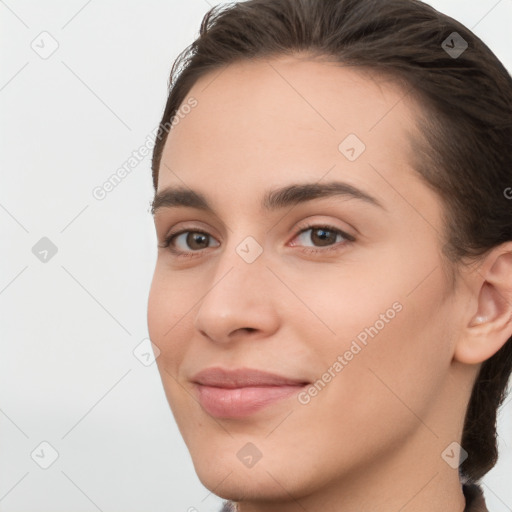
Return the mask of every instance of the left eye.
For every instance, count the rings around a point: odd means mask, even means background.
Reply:
[[[303,230],[297,235],[296,239],[300,241],[302,245],[308,246],[307,242],[311,242],[313,247],[326,246],[332,245],[338,242],[341,242],[345,240],[350,241],[354,240],[354,238],[338,229],[327,227],[314,226]]]

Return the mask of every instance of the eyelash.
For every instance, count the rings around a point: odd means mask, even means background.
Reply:
[[[322,249],[310,247],[303,247],[300,251],[310,254],[317,254],[335,250],[340,250],[340,246],[344,246],[355,241],[355,237],[333,226],[322,224],[310,224],[300,228],[293,238],[294,239],[303,233],[309,230],[323,230],[328,231],[337,235],[341,235],[345,240],[326,247],[327,248]],[[191,251],[184,251],[176,250],[172,245],[172,241],[180,235],[186,233],[196,233],[211,237],[209,233],[199,229],[186,229],[173,233],[171,233],[164,239],[163,244],[159,245],[160,248],[168,248],[172,254],[179,258],[188,258],[201,257],[203,250]]]

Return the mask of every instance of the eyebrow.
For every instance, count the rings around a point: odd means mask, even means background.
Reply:
[[[362,190],[346,183],[336,181],[322,184],[318,183],[293,184],[277,189],[268,191],[263,198],[262,205],[265,210],[272,211],[310,201],[315,199],[336,196],[358,199],[386,210],[384,206],[375,198]],[[182,187],[168,187],[157,193],[154,198],[151,205],[151,211],[153,215],[162,208],[186,207],[199,209],[214,214],[214,209],[208,202],[204,195],[191,189]]]

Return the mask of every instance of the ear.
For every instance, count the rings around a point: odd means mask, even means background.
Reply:
[[[478,364],[492,357],[509,339],[512,335],[512,242],[506,242],[490,251],[483,259],[480,265],[471,271],[470,282],[470,291],[472,295],[469,305],[471,309],[464,331],[458,340],[455,349],[454,358],[460,362],[467,364]]]

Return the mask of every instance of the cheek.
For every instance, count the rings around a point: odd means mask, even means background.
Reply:
[[[160,349],[160,355],[157,359],[158,366],[165,362],[166,368],[174,368],[183,357],[184,340],[186,340],[183,331],[187,324],[187,315],[195,302],[193,297],[186,293],[187,287],[183,286],[176,278],[171,278],[171,274],[157,264],[149,292],[147,314],[148,331],[151,341]]]
[[[424,260],[412,254],[399,258],[397,254],[379,260],[379,265],[354,265],[327,273],[319,269],[313,279],[303,282],[297,293],[317,316],[307,315],[309,322],[297,320],[297,324],[317,348],[312,358],[321,390],[324,381],[329,381],[318,395],[325,395],[324,399],[318,398],[318,405],[325,399],[329,404],[328,409],[346,412],[347,408],[359,419],[374,415],[376,411],[383,411],[383,417],[393,414],[414,421],[418,421],[407,407],[418,413],[425,411],[441,387],[452,358],[452,345],[449,330],[450,306],[446,292],[446,278],[437,264],[436,254],[422,252]]]
[[[170,277],[170,273],[157,264],[149,292],[147,316],[149,338],[161,350],[156,362],[166,396],[172,412],[175,418],[181,418],[191,405],[186,393],[184,395],[182,386],[177,383],[180,366],[185,359],[188,345],[187,341],[193,335],[188,331],[190,322],[187,315],[195,301],[193,297],[186,296],[185,287],[181,286],[177,279]],[[181,429],[181,422],[177,424]]]
[[[154,273],[149,293],[147,312],[147,320],[150,339],[161,349],[160,343],[166,330],[173,324],[169,323],[167,301],[168,301],[166,281],[163,277],[157,266]]]
[[[447,358],[432,347],[431,331],[417,332],[417,320],[405,302],[401,311],[373,337],[369,333],[366,346],[349,334],[336,345],[332,344],[322,353],[322,363],[316,365],[320,371],[315,382],[316,393],[296,416],[300,423],[295,430],[314,432],[317,441],[316,450],[322,451],[326,466],[333,471],[372,459],[383,457],[397,449],[407,439],[416,434],[429,443],[434,439],[432,431],[439,433],[438,425],[430,419],[429,413],[442,387],[444,366]],[[349,348],[353,339],[357,341],[359,348]],[[310,453],[310,458],[318,458],[318,454]],[[336,360],[340,366],[334,367]],[[342,363],[337,359],[342,356]]]
[[[350,301],[345,302],[347,309],[345,314],[339,316],[335,328],[338,334],[337,341],[328,345],[328,357],[323,359],[324,367],[332,365],[340,354],[343,358],[342,369],[333,381],[332,389],[326,394],[324,406],[329,410],[336,411],[334,425],[346,430],[348,437],[354,429],[361,428],[371,440],[397,439],[397,428],[405,435],[422,425],[418,418],[425,419],[442,388],[452,357],[450,338],[447,328],[449,313],[449,303],[443,301],[443,275],[437,271],[429,280],[411,294],[409,286],[382,279],[382,284],[370,297],[354,292]]]

